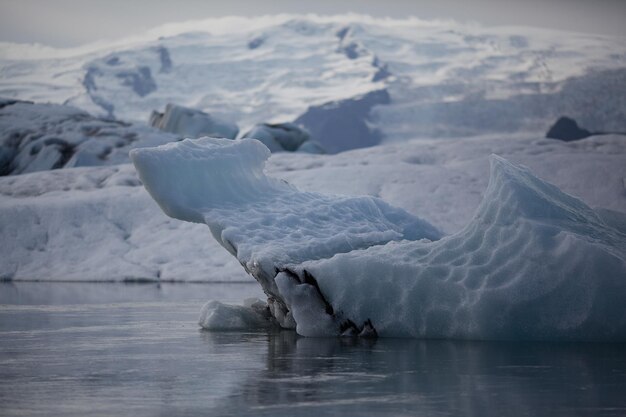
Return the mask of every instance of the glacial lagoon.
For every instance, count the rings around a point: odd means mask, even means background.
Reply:
[[[127,415],[302,416],[336,415],[357,416],[391,415],[457,416],[566,416],[581,415],[626,416],[626,346],[622,344],[509,342],[483,342],[399,339],[303,338],[290,331],[250,331],[208,332],[200,329],[196,322],[201,307],[209,298],[238,303],[248,297],[262,296],[256,283],[218,284],[145,284],[9,282],[0,284],[0,414],[4,416],[30,415],[39,416]]]

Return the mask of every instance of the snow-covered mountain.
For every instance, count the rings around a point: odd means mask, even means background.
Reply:
[[[369,128],[377,127],[382,134],[372,140],[397,141],[418,137],[457,136],[518,131],[544,132],[557,117],[566,114],[593,131],[626,131],[626,39],[516,27],[489,28],[452,22],[380,19],[355,15],[325,17],[284,15],[252,18],[224,18],[164,26],[135,39],[58,51],[37,45],[0,44],[0,96],[71,104],[99,116],[114,117],[125,121],[146,122],[152,110],[162,108],[169,102],[196,108],[238,124],[244,132],[257,122],[289,122],[306,115],[309,106],[319,107],[384,89],[390,99],[376,102],[359,116]],[[335,106],[347,113],[354,106]]]

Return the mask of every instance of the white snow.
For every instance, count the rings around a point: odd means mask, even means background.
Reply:
[[[66,169],[0,178],[0,276],[4,279],[58,281],[121,281],[125,280],[178,281],[245,281],[249,280],[236,261],[230,260],[219,246],[206,238],[206,227],[180,222],[167,218],[144,190],[132,166],[127,164],[121,166]]]
[[[164,26],[138,37],[107,45],[93,45],[67,50],[0,43],[0,96],[72,104],[95,115],[113,116],[125,120],[145,123],[151,111],[171,102],[198,109],[218,117],[237,122],[244,132],[257,123],[289,122],[305,112],[308,106],[344,99],[386,87],[391,96],[391,104],[374,109],[374,123],[390,141],[405,140],[420,136],[471,136],[485,133],[523,131],[543,132],[564,112],[592,130],[626,130],[615,109],[624,109],[623,68],[626,64],[626,43],[623,38],[514,27],[490,28],[448,21],[425,21],[417,19],[380,19],[356,15],[333,16],[283,15],[274,17],[220,18]],[[617,70],[609,83],[602,71]],[[377,77],[383,67],[390,75]]]
[[[623,227],[625,214],[612,213],[605,218],[582,201],[535,177],[528,169],[514,165],[500,157],[492,156],[490,182],[482,201],[470,223],[460,231],[438,241],[439,233],[428,223],[371,197],[332,197],[300,191],[263,173],[263,163],[270,153],[258,140],[236,141],[206,138],[132,150],[131,157],[147,190],[168,215],[182,220],[207,223],[214,238],[240,261],[245,270],[258,280],[268,298],[268,309],[282,327],[293,327],[304,336],[357,335],[409,336],[434,338],[513,339],[626,340],[626,231]],[[232,318],[219,303],[206,306],[203,315]]]

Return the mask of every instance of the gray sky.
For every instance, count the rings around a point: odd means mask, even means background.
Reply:
[[[0,0],[0,40],[15,42],[37,42],[54,46],[73,46],[102,39],[114,39],[140,33],[147,29],[166,23],[230,15],[249,16],[282,13],[308,13],[329,14],[353,12],[378,16],[403,17],[411,15],[423,18],[451,18],[462,21],[476,21],[489,25],[525,25],[578,31],[583,32],[626,36],[626,0],[405,0],[311,0],[307,1],[285,0],[266,1],[262,0],[168,0]]]

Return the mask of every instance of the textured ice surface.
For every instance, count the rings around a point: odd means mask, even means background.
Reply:
[[[435,338],[510,339],[625,340],[626,334],[626,232],[617,221],[608,222],[581,201],[499,157],[492,156],[490,183],[476,214],[464,229],[440,240],[435,228],[376,199],[330,197],[301,191],[264,175],[261,169],[270,152],[257,141],[234,142],[207,138],[168,144],[157,148],[132,150],[131,157],[146,188],[168,215],[184,220],[208,223],[214,237],[240,261],[246,270],[258,280],[268,296],[269,310],[280,324],[306,336],[355,335],[409,336]]]
[[[491,180],[483,200],[474,217],[462,231],[435,242],[396,242],[336,256],[327,260],[305,263],[294,269],[298,272],[306,270],[314,276],[327,301],[343,316],[358,324],[370,318],[380,335],[439,338],[510,339],[571,339],[624,340],[626,336],[626,230],[611,227],[581,201],[536,178],[526,169],[515,166],[494,155],[491,160]],[[327,329],[301,329],[304,334],[328,334],[336,330],[331,326]],[[299,304],[292,304],[293,315],[298,323],[300,314]],[[293,291],[298,286],[288,282]]]
[[[92,116],[85,112],[74,107],[52,104],[34,104],[29,102],[9,101],[0,99],[0,155],[0,175],[19,174],[61,168],[82,166],[109,165],[128,162],[128,150],[134,147],[147,146],[154,146],[179,139],[179,137],[140,125]]]
[[[196,140],[186,139],[180,144],[130,152],[131,158],[144,185],[166,214],[177,219],[207,224],[216,240],[236,257],[246,270],[259,280],[270,297],[278,292],[273,279],[278,270],[289,264],[330,257],[336,254],[400,239],[438,239],[441,235],[435,227],[424,221],[372,197],[344,197],[302,192],[283,181],[265,176],[262,169],[271,152],[257,140],[249,139],[239,141],[203,138]]]

